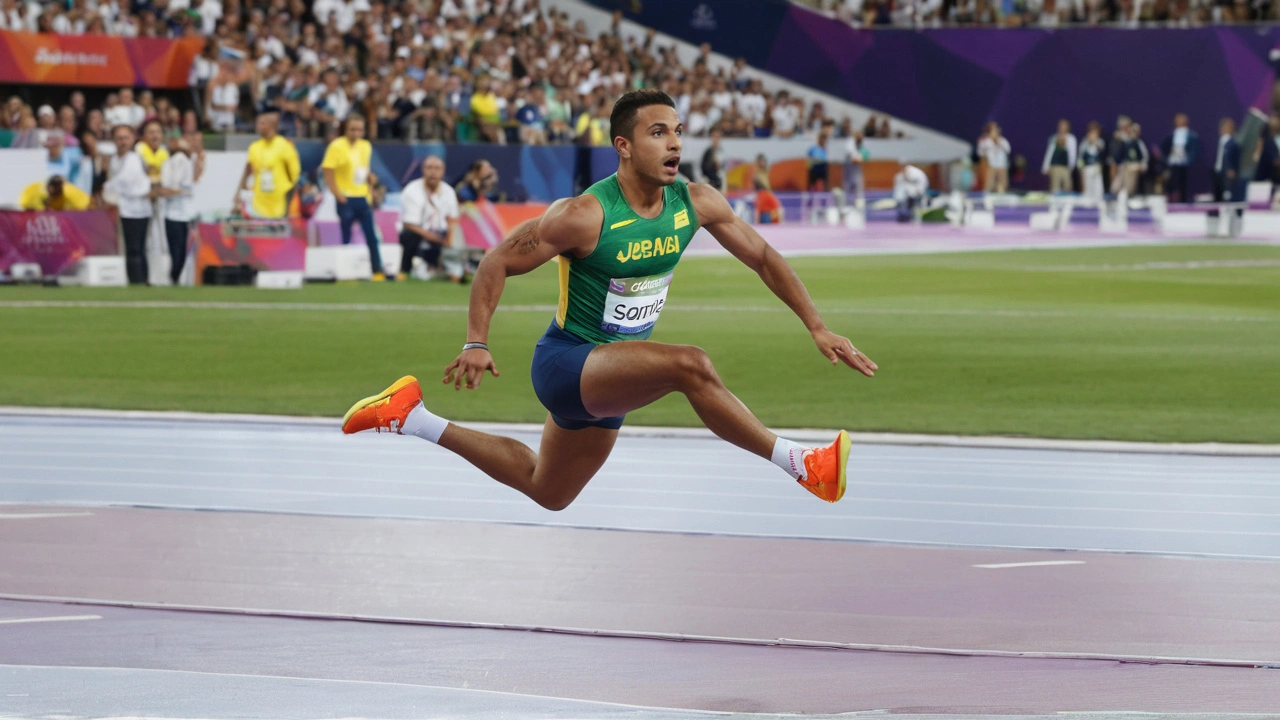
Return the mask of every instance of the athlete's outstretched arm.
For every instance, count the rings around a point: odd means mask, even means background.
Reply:
[[[520,223],[502,244],[487,254],[478,267],[471,288],[466,343],[487,343],[490,325],[505,286],[506,278],[527,273],[563,253],[574,253],[584,257],[594,249],[603,219],[603,209],[593,196],[581,196],[554,202],[541,217]],[[478,387],[484,371],[489,370],[495,377],[499,375],[490,352],[484,349],[464,350],[445,370],[443,383],[454,383],[456,389]]]
[[[758,274],[769,289],[794,311],[811,333],[818,348],[833,364],[841,361],[869,377],[874,375],[877,365],[869,358],[855,349],[849,340],[828,330],[821,318],[806,288],[789,263],[750,225],[735,214],[722,194],[710,186],[690,183],[689,188],[699,222],[733,255]]]

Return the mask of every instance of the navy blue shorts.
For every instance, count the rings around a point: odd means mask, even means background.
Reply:
[[[538,342],[534,352],[531,371],[533,387],[540,402],[548,409],[554,422],[562,428],[572,430],[594,427],[617,429],[622,426],[625,416],[598,418],[591,415],[583,405],[580,386],[581,375],[587,356],[596,345],[562,329],[554,321]]]

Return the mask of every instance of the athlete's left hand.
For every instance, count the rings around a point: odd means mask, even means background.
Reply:
[[[820,352],[830,360],[833,365],[843,362],[850,367],[869,377],[873,377],[878,367],[871,359],[854,348],[850,340],[826,330],[821,330],[813,333],[814,340]]]

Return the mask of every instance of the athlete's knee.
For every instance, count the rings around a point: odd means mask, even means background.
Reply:
[[[548,490],[532,493],[531,497],[535,502],[543,508],[550,511],[557,512],[566,509],[577,498],[578,492],[567,492],[563,490],[555,489],[548,489]]]
[[[686,388],[696,388],[712,383],[719,383],[720,379],[710,358],[703,349],[693,346],[682,346],[679,351],[679,365],[681,370],[682,378]]]

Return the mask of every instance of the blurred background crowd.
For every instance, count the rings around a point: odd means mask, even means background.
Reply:
[[[740,58],[732,68],[710,69],[708,45],[691,64],[681,63],[673,46],[663,46],[653,36],[622,40],[616,15],[612,33],[591,37],[584,26],[534,0],[316,0],[279,0],[251,5],[235,0],[73,0],[68,3],[0,0],[0,26],[37,32],[104,33],[143,37],[205,36],[207,40],[191,71],[191,97],[171,100],[126,89],[94,96],[86,106],[83,92],[64,95],[49,87],[48,108],[13,97],[0,118],[0,129],[33,131],[30,142],[42,142],[55,127],[77,136],[86,126],[101,138],[109,125],[157,118],[174,129],[185,123],[217,131],[250,131],[258,113],[280,111],[283,136],[329,138],[350,111],[366,116],[370,139],[464,142],[608,145],[607,124],[613,99],[630,88],[663,87],[676,101],[689,136],[708,136],[715,127],[726,137],[790,137],[826,131],[832,136],[900,137],[886,117],[833,117],[820,102],[807,103],[784,90],[768,92]],[[184,119],[179,104],[194,111]]]

